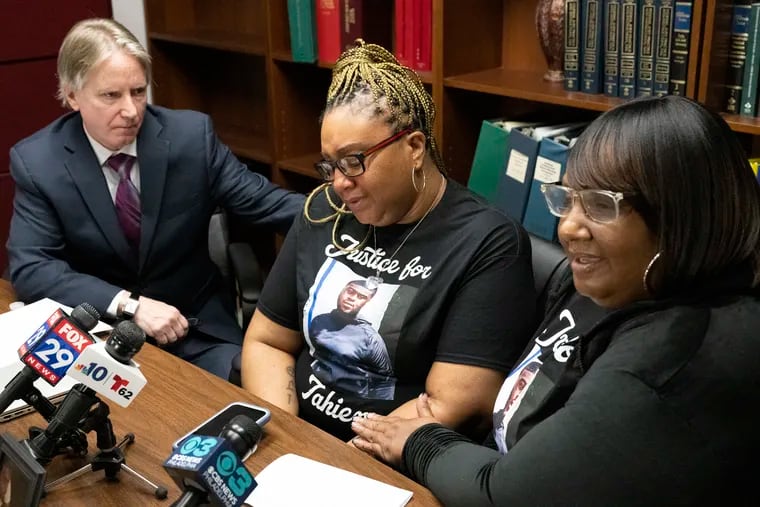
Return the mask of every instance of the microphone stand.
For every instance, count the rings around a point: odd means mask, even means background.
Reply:
[[[45,397],[41,393],[33,384],[40,377],[31,367],[25,366],[6,386],[4,390],[0,393],[0,412],[4,412],[15,400],[21,399],[31,406],[44,417],[49,422],[54,412],[57,407]],[[19,395],[13,395],[18,391],[22,393]]]
[[[68,448],[82,455],[86,455],[87,445],[86,434],[94,430],[96,434],[96,441],[99,452],[94,455],[89,463],[72,472],[46,484],[45,489],[45,494],[88,472],[95,472],[103,470],[106,478],[112,481],[118,480],[117,473],[122,469],[151,488],[155,497],[159,499],[166,499],[168,492],[166,487],[157,485],[126,464],[124,448],[135,441],[135,434],[127,433],[123,439],[117,443],[110,417],[110,408],[97,397],[95,391],[80,384],[76,387],[78,394],[95,407],[79,422],[79,427],[67,432],[54,442],[55,451],[51,454],[61,454]],[[33,429],[37,431],[37,440],[48,433],[40,433],[39,428],[34,428],[29,430],[31,439]]]

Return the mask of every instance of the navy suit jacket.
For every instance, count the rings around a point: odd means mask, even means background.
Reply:
[[[84,131],[80,113],[69,113],[12,147],[10,154],[12,174],[16,187],[8,246],[12,282],[19,297],[26,301],[49,297],[72,307],[86,300],[102,313],[121,289],[132,290],[177,307],[183,315],[199,317],[203,333],[239,343],[242,335],[227,304],[223,303],[220,276],[208,253],[208,229],[210,217],[219,206],[258,225],[269,225],[286,232],[296,214],[302,210],[303,196],[281,189],[247,168],[217,139],[209,116],[193,111],[176,111],[148,105],[137,141],[142,214],[139,256],[133,254],[121,230],[103,172]]]

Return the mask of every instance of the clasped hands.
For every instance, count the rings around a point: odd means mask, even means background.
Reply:
[[[350,441],[357,448],[396,467],[400,465],[404,446],[408,438],[416,429],[427,424],[439,422],[434,418],[430,405],[428,395],[423,393],[416,399],[417,418],[407,419],[394,416],[384,416],[372,413],[364,417],[355,417],[352,422],[352,430],[358,435]]]
[[[157,300],[152,299],[144,296],[139,296],[139,306],[133,318],[134,322],[149,336],[153,337],[158,345],[164,345],[171,344],[185,337],[187,334],[189,326],[187,319],[181,314],[177,308]]]

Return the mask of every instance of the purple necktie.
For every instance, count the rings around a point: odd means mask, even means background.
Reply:
[[[118,220],[127,240],[132,248],[136,251],[139,248],[141,215],[139,193],[130,179],[130,174],[136,157],[121,152],[110,157],[106,162],[108,166],[119,174],[120,180],[117,189],[115,199],[115,207]]]

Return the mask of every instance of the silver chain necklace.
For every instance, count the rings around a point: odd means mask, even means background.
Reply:
[[[388,266],[391,262],[407,241],[422,223],[439,201],[439,198],[445,182],[445,177],[441,173],[441,181],[437,193],[429,207],[420,219],[403,239],[398,246],[390,256],[387,261]],[[384,280],[380,276],[380,271],[377,267],[375,276],[368,277],[367,282],[370,284],[376,284],[377,287],[382,284]],[[377,250],[377,246],[376,229],[373,225],[373,235],[375,252]]]

